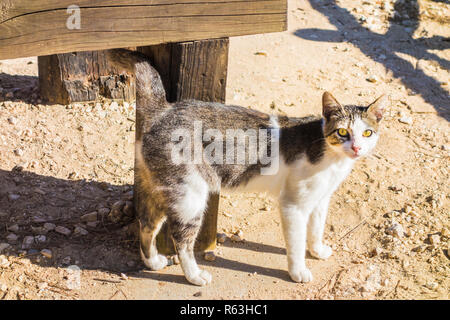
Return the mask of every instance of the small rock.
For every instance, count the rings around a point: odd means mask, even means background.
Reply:
[[[440,236],[437,234],[432,234],[434,235],[429,235],[428,239],[431,244],[436,244],[440,243]]]
[[[220,243],[225,243],[227,239],[227,235],[223,233],[218,233],[217,236],[217,242]]]
[[[19,231],[19,227],[18,224],[15,224],[7,228],[7,230],[13,232],[17,232]]]
[[[17,118],[13,117],[9,117],[7,120],[9,121],[7,122],[13,125],[17,124],[18,120]]]
[[[51,231],[55,229],[56,227],[56,225],[52,223],[44,223],[43,228],[48,231]]]
[[[62,259],[61,263],[64,265],[66,265],[70,264],[71,260],[71,257],[70,256],[66,256],[66,257]]]
[[[99,222],[100,221],[95,221],[93,222],[87,222],[86,225],[87,227],[92,228],[96,228],[98,226]]]
[[[398,120],[400,123],[411,125],[413,122],[412,118],[407,116],[404,116],[402,117]]]
[[[373,257],[378,256],[382,253],[382,249],[378,247],[374,248],[370,253],[370,256]]]
[[[9,267],[10,263],[7,258],[3,255],[0,255],[0,267]]]
[[[21,157],[19,156],[23,156],[24,152],[23,150],[19,148],[20,149],[15,149],[14,152],[15,155]]]
[[[99,210],[98,208],[98,212],[97,210],[99,218],[104,217],[105,217],[109,214],[110,210],[109,208],[100,208]]]
[[[40,235],[44,235],[48,233],[48,229],[47,231],[44,227],[35,227],[31,226],[31,227],[33,234]]]
[[[8,194],[8,198],[10,201],[14,201],[19,199],[20,197],[20,195],[14,194]]]
[[[435,282],[429,282],[425,285],[428,289],[432,290],[436,290],[438,288],[438,284]]]
[[[38,235],[34,237],[34,238],[37,244],[38,243],[45,243],[47,240],[45,235]]]
[[[195,293],[192,295],[195,297],[201,297],[202,296],[202,292],[200,291]]]
[[[0,291],[5,292],[9,289],[8,288],[7,285],[6,285],[2,283],[0,285]]]
[[[78,226],[76,227],[75,227],[74,231],[74,235],[79,235],[84,236],[89,234],[89,232],[83,228]]]
[[[379,81],[377,76],[373,75],[370,76],[366,79],[368,82],[375,83]]]
[[[5,98],[11,99],[14,98],[14,93],[11,91],[10,91],[5,94]]]
[[[29,249],[34,243],[34,237],[32,236],[28,236],[24,237],[22,244],[22,249]]]
[[[19,237],[15,234],[14,233],[10,233],[6,238],[9,243],[16,243]]]
[[[120,274],[120,275],[123,280],[128,280],[128,277],[123,273]]]
[[[235,234],[234,234],[229,238],[234,242],[242,242],[243,240],[241,237]]]
[[[403,237],[405,232],[404,231],[403,226],[398,223],[394,222],[386,231],[386,233],[398,238]]]
[[[124,201],[120,200],[119,200],[112,205],[111,210],[108,216],[111,222],[116,223],[117,223],[124,219],[123,218],[122,208],[124,207],[125,203]]]
[[[47,249],[42,249],[40,252],[43,256],[49,259],[53,258],[52,257],[52,253],[51,250]]]
[[[206,252],[205,251],[204,258],[207,261],[214,261],[216,260],[216,256],[214,252],[210,251]]]
[[[10,244],[6,243],[0,243],[0,253],[1,253],[5,250],[10,247]]]
[[[86,222],[92,222],[97,221],[97,213],[96,211],[89,213],[88,213],[80,217],[81,221]]]
[[[72,233],[71,232],[68,228],[62,226],[58,226],[53,230],[56,230],[54,231],[63,235],[68,236]]]
[[[425,251],[427,247],[427,245],[420,245],[420,246],[413,248],[412,251],[415,252],[421,253]]]
[[[48,286],[49,285],[45,282],[40,283],[38,284],[38,288],[39,290],[43,290],[47,288]]]

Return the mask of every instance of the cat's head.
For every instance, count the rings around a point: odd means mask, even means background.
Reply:
[[[330,93],[326,92],[323,95],[323,110],[324,126],[323,124],[324,135],[327,143],[333,150],[350,158],[355,159],[368,154],[375,146],[379,136],[379,124],[387,107],[389,99],[383,95],[368,106],[341,105]]]

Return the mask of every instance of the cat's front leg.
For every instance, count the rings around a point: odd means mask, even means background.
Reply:
[[[332,253],[332,249],[327,245],[323,244],[323,236],[330,198],[331,197],[325,197],[316,207],[312,212],[308,222],[308,234],[307,238],[308,248],[311,255],[317,258],[322,259],[326,259],[330,257]]]
[[[283,232],[286,244],[289,274],[292,279],[297,282],[309,282],[313,279],[311,271],[306,266],[305,259],[307,226],[308,216],[306,213],[294,205],[281,205],[281,216]]]

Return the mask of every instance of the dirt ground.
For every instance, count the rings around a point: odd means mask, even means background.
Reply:
[[[244,242],[234,242],[228,239],[216,248],[216,261],[207,261],[199,254],[198,262],[214,276],[212,284],[199,288],[186,283],[179,265],[174,264],[158,272],[147,271],[140,261],[137,242],[126,225],[109,221],[109,211],[129,213],[132,196],[134,149],[134,105],[107,101],[66,106],[41,104],[38,93],[36,57],[0,62],[0,299],[449,299],[449,210],[450,102],[449,98],[450,24],[450,6],[447,1],[422,1],[415,7],[411,1],[371,1],[289,0],[289,28],[287,32],[231,38],[226,102],[268,112],[298,116],[321,113],[321,94],[327,89],[342,102],[367,104],[383,93],[390,94],[392,103],[383,123],[382,134],[375,152],[357,163],[352,173],[332,198],[324,240],[334,248],[333,255],[325,262],[308,257],[307,264],[314,276],[312,283],[300,284],[291,281],[288,274],[277,202],[264,194],[243,194],[225,193],[221,195],[218,232],[229,235],[242,231]]]

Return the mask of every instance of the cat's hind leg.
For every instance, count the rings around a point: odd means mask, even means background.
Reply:
[[[158,254],[156,243],[156,237],[160,230],[166,218],[163,213],[153,212],[153,214],[149,213],[147,217],[142,217],[139,219],[140,229],[140,251],[141,257],[145,265],[152,270],[156,271],[164,268],[168,264],[168,260],[165,255]]]
[[[208,272],[199,268],[195,259],[194,252],[194,247],[196,239],[202,225],[203,215],[207,205],[207,201],[209,196],[208,187],[205,181],[199,175],[193,176],[186,178],[187,182],[184,186],[182,194],[171,208],[174,209],[174,213],[168,215],[168,222],[172,237],[180,262],[182,268],[186,278],[190,283],[201,286],[205,285],[211,282],[212,277]]]
[[[332,249],[327,245],[323,244],[323,236],[327,214],[330,197],[327,197],[321,201],[312,212],[309,218],[308,225],[308,233],[307,238],[308,248],[311,255],[317,258],[322,259],[326,259],[330,257],[332,253]]]

